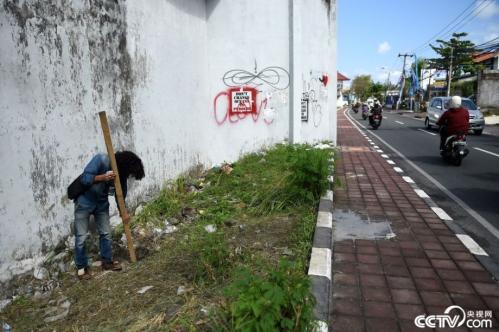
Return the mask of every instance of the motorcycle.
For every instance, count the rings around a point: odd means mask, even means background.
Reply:
[[[463,134],[451,135],[447,138],[445,142],[443,151],[441,151],[441,155],[445,161],[452,163],[456,166],[460,166],[464,158],[468,155],[469,151],[467,147],[466,138],[466,134],[462,133]]]
[[[373,129],[374,130],[378,129],[378,128],[381,124],[382,119],[382,115],[380,113],[376,112],[377,113],[373,113],[370,117],[369,115],[369,122]]]

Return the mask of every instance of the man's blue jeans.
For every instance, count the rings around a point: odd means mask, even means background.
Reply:
[[[77,268],[80,269],[88,266],[88,259],[85,248],[85,242],[88,232],[88,226],[91,213],[94,215],[96,225],[100,238],[100,251],[101,261],[104,263],[112,263],[112,243],[110,229],[109,210],[99,211],[93,212],[86,209],[77,203],[75,205],[75,221],[74,225],[75,233],[75,263]]]

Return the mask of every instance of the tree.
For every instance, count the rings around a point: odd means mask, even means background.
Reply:
[[[372,83],[371,81],[371,84],[369,88],[369,95],[372,96],[373,96],[380,101],[383,101],[383,96],[386,90],[386,86],[384,84],[380,83]]]
[[[411,65],[411,69],[413,69],[415,71],[419,81],[421,81],[422,75],[421,76],[422,70],[427,68],[427,60],[423,58],[417,58],[417,73],[416,70],[416,62],[413,62]]]
[[[452,51],[452,61],[453,67],[452,74],[452,78],[457,78],[466,73],[475,73],[477,69],[472,60],[472,54],[476,51],[474,43],[468,40],[461,40],[462,37],[466,37],[467,33],[461,32],[463,33],[453,33],[452,37],[449,41],[439,40],[436,41],[441,45],[435,46],[430,44],[431,48],[441,57],[437,58],[429,59],[430,68],[441,70],[449,70],[451,59],[451,49]]]
[[[356,96],[362,100],[366,100],[369,96],[371,92],[370,90],[371,86],[373,83],[370,75],[359,75],[354,78],[351,85],[351,90],[355,92]]]

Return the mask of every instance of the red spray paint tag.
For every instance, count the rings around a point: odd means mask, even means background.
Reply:
[[[325,85],[323,86],[327,86],[328,80],[328,75],[324,74],[322,77],[322,78],[318,79]]]

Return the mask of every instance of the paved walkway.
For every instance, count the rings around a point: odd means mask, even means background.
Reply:
[[[352,332],[361,331],[423,331],[414,324],[415,317],[421,315],[443,315],[446,308],[452,305],[458,305],[468,313],[472,311],[476,318],[480,319],[492,313],[493,328],[483,331],[499,331],[499,286],[478,261],[414,190],[393,167],[368,142],[342,112],[338,112],[338,145],[340,156],[336,169],[336,178],[342,183],[335,188],[334,209],[348,209],[373,218],[389,220],[396,237],[389,240],[346,240],[334,242],[332,270],[333,279],[330,324],[332,330]],[[448,331],[470,331],[465,324],[458,328],[453,328]]]
[[[484,134],[492,135],[497,136],[499,136],[499,125],[486,125],[484,130]]]

